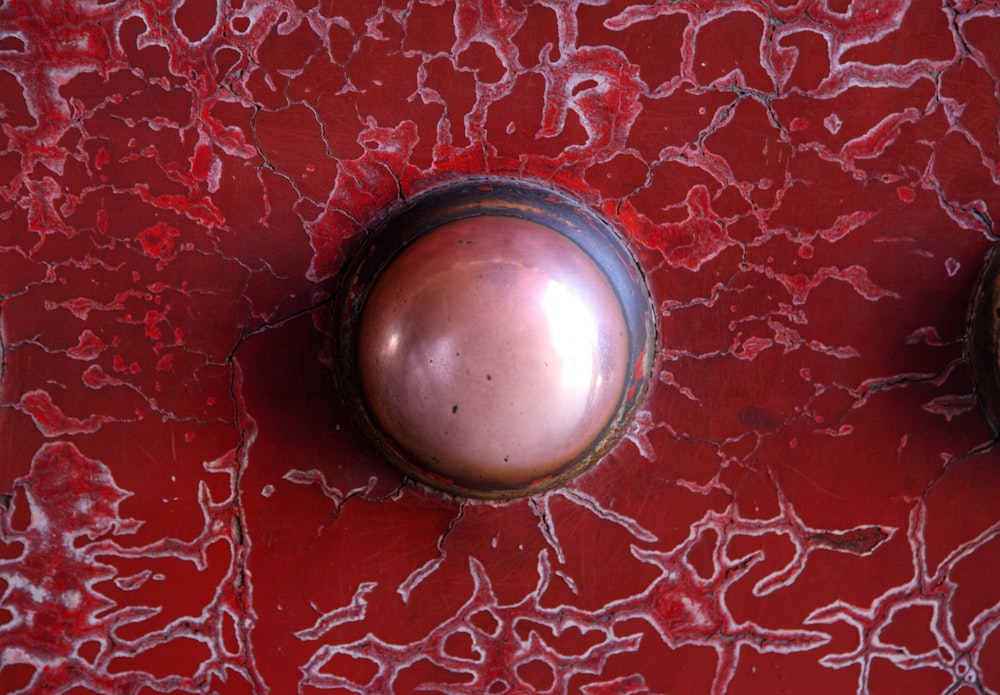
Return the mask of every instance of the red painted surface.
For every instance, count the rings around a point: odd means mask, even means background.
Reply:
[[[0,326],[2,330],[0,688],[3,692],[475,692],[692,693],[1000,693],[1000,455],[974,393],[964,352],[965,308],[1000,215],[999,5],[990,2],[901,0],[603,2],[436,0],[44,3],[10,0],[0,7]],[[483,173],[524,176],[575,194],[606,214],[631,242],[661,313],[655,384],[629,435],[603,463],[562,490],[503,505],[457,502],[409,484],[364,446],[333,389],[328,367],[329,297],[344,259],[383,211],[437,183]]]

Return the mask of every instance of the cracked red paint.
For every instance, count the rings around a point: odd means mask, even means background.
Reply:
[[[964,0],[684,0],[638,4],[621,0],[423,0],[32,3],[10,0],[0,8],[0,517],[0,690],[6,692],[410,692],[422,686],[441,692],[721,693],[828,692],[1000,693],[998,458],[995,437],[976,402],[963,347],[966,301],[995,233],[1000,197],[998,5]],[[389,209],[440,182],[487,174],[530,178],[574,194],[613,220],[640,260],[660,313],[656,381],[623,442],[597,467],[565,489],[503,505],[451,501],[411,485],[366,449],[334,393],[328,367],[329,300],[341,266],[367,228]]]

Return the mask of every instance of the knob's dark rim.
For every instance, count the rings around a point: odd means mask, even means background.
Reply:
[[[998,360],[998,349],[1000,344],[1000,289],[998,285],[998,274],[1000,270],[1000,254],[995,246],[990,252],[971,299],[967,324],[966,353],[972,369],[976,392],[995,432],[1000,434],[1000,364]]]
[[[624,242],[607,222],[584,204],[561,193],[530,182],[506,179],[481,179],[433,188],[391,214],[367,236],[345,269],[337,291],[333,350],[336,381],[359,428],[390,463],[412,478],[430,487],[456,496],[500,500],[528,496],[556,487],[583,473],[605,456],[625,435],[647,391],[655,353],[656,329],[655,314],[641,271]],[[524,486],[482,489],[444,478],[420,466],[401,445],[383,432],[369,412],[359,381],[357,347],[360,320],[369,292],[384,269],[413,241],[428,232],[450,222],[476,216],[509,216],[529,220],[553,229],[573,241],[594,261],[604,274],[619,300],[628,331],[630,364],[618,406],[601,433],[581,453],[554,472]]]

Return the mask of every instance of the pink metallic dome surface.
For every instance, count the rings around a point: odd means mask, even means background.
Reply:
[[[629,359],[627,329],[622,308],[605,276],[588,255],[565,236],[536,222],[509,216],[483,216],[450,222],[419,238],[388,266],[375,284],[361,315],[358,350],[358,365],[363,394],[374,417],[384,431],[432,472],[474,488],[521,487],[556,472],[595,441],[614,414],[622,396]]]

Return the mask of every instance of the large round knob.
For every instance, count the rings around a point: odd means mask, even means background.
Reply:
[[[994,429],[1000,432],[1000,252],[996,246],[991,251],[973,294],[970,305],[966,345],[966,350],[973,373],[977,394]]]
[[[341,378],[361,427],[392,462],[420,481],[456,494],[487,497],[517,496],[545,489],[586,469],[612,447],[627,426],[649,373],[654,332],[648,296],[634,262],[611,229],[578,203],[536,187],[504,182],[437,191],[389,219],[362,247],[341,288],[340,307],[344,325],[338,333]]]

